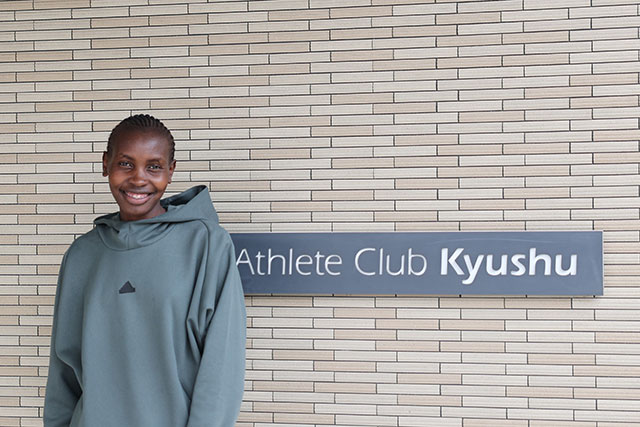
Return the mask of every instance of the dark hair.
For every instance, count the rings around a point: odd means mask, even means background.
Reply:
[[[159,119],[147,114],[137,114],[124,119],[117,125],[113,129],[108,139],[107,150],[107,156],[111,156],[113,153],[114,140],[117,135],[126,130],[138,129],[148,131],[156,131],[166,137],[169,143],[169,161],[172,162],[174,160],[175,148],[174,138],[169,130]]]

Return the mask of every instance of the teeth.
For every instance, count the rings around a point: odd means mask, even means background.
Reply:
[[[133,193],[127,192],[126,194],[130,197],[136,199],[142,199],[147,197],[149,195],[145,193]]]

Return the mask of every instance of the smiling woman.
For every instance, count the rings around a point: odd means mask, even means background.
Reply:
[[[244,377],[246,326],[244,300],[232,242],[228,234],[219,224],[207,187],[200,185],[162,200],[175,168],[173,137],[160,121],[148,115],[137,115],[125,119],[112,131],[103,160],[103,174],[108,177],[110,188],[120,210],[95,219],[93,230],[77,238],[65,254],[60,270],[53,321],[50,358],[44,412],[44,427],[129,426],[180,427],[210,426],[227,427],[234,425],[242,400]]]
[[[128,127],[122,128],[116,127],[109,139],[108,149],[103,155],[103,175],[108,176],[110,189],[119,207],[121,220],[128,221],[151,218],[167,211],[160,205],[160,200],[167,186],[170,182],[177,162],[173,159],[172,139],[167,138],[166,133],[161,131],[157,128],[136,128]]]

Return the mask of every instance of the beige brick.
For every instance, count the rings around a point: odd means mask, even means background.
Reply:
[[[58,261],[74,235],[87,230],[96,213],[116,208],[96,167],[108,133],[126,111],[150,111],[165,118],[179,141],[179,163],[174,192],[199,179],[215,188],[214,200],[230,230],[273,231],[605,229],[605,298],[371,298],[337,297],[273,298],[250,297],[249,362],[259,369],[249,370],[241,424],[246,427],[270,424],[473,425],[613,425],[634,398],[639,316],[632,310],[638,273],[637,153],[638,77],[635,2],[569,2],[561,7],[549,0],[433,4],[420,1],[324,3],[295,1],[132,4],[126,7],[112,0],[89,3],[83,0],[49,10],[46,2],[6,2],[3,69],[0,159],[3,163],[0,230],[3,307],[10,307],[0,322],[38,327],[39,336],[4,336],[4,362],[38,370],[12,372],[16,393],[43,385],[45,357]],[[16,424],[35,425],[42,398],[0,401],[0,408],[25,408],[5,418]],[[315,309],[309,313],[280,311],[287,306]],[[457,373],[423,373],[436,367]],[[318,402],[327,413],[312,414]],[[310,56],[311,47],[328,50]],[[293,328],[287,316],[300,317]]]
[[[491,23],[495,23],[500,21],[500,12],[477,12],[479,13],[448,14],[444,14],[436,16],[436,22],[440,27],[448,24],[468,24]],[[480,41],[473,44],[482,44],[482,42]],[[448,37],[443,37],[443,39],[451,39]],[[469,37],[478,37],[476,36],[466,36]],[[460,38],[465,38],[463,37],[457,36]]]
[[[636,389],[610,389],[602,388],[598,389],[594,388],[580,388],[575,390],[575,398],[586,398],[609,399],[632,399],[637,400],[640,395]]]
[[[355,39],[370,39],[383,38],[387,39],[392,37],[392,28],[360,28],[358,29],[334,29],[330,31],[330,36],[332,40]],[[377,48],[384,47],[389,47],[384,44],[378,45],[372,45]]]

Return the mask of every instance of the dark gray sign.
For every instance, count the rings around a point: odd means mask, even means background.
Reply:
[[[597,231],[570,232],[402,232],[378,233],[232,233],[237,261],[245,292],[249,294],[354,294],[455,295],[466,294],[491,295],[603,295],[603,281],[602,233]]]

